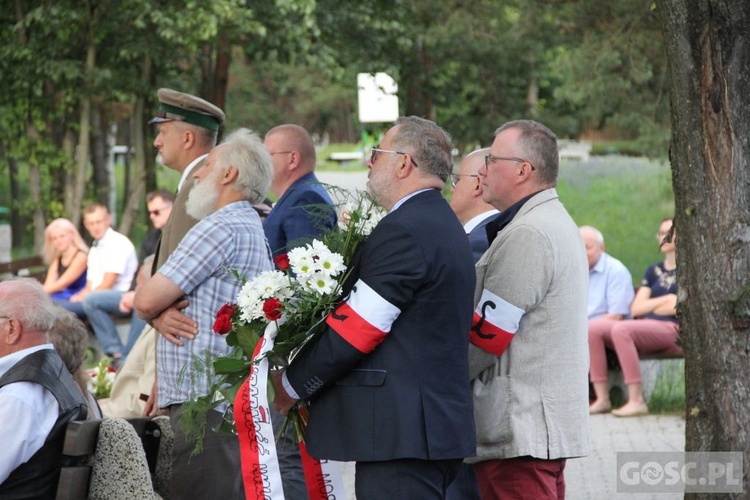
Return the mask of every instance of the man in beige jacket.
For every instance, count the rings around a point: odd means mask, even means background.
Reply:
[[[477,457],[473,458],[481,498],[522,498],[551,499],[564,498],[565,488],[563,472],[567,458],[586,456],[589,451],[588,398],[587,292],[588,278],[584,245],[576,225],[558,199],[555,189],[558,171],[557,139],[549,129],[533,121],[522,120],[507,123],[498,129],[493,143],[479,171],[484,200],[502,212],[487,226],[491,246],[476,265],[475,313],[471,331],[470,368],[473,381],[475,422],[477,431]]]

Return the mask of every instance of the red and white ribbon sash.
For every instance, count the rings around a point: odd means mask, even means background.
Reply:
[[[235,398],[234,407],[235,422],[239,439],[242,471],[246,500],[284,499],[284,496],[267,393],[269,361],[264,358],[259,362],[251,364],[251,372],[246,384],[242,385]],[[271,323],[263,336],[256,347],[253,358],[256,359],[272,349],[277,331],[274,323]]]
[[[266,358],[252,364],[250,376],[246,384],[242,385],[235,398],[234,413],[240,445],[242,471],[246,500],[284,500],[284,496],[267,393],[268,373],[269,365]],[[325,500],[346,497],[339,464],[331,461],[315,459],[309,455],[303,441],[299,442],[305,479],[310,500]],[[256,347],[253,357],[256,361],[273,348],[277,330],[277,325],[273,321],[267,327],[261,340]]]

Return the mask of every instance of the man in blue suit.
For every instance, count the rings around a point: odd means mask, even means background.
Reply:
[[[475,277],[469,243],[461,226],[440,193],[452,170],[451,137],[433,122],[416,117],[401,117],[385,135],[381,144],[372,150],[368,187],[375,200],[389,211],[362,246],[344,288],[346,299],[327,317],[328,330],[308,344],[283,374],[274,374],[277,407],[283,414],[300,398],[311,402],[306,443],[312,456],[321,459],[356,462],[355,486],[357,499],[443,499],[464,458],[475,454],[475,440],[467,357]]]
[[[457,172],[452,175],[452,196],[450,205],[456,215],[463,225],[470,242],[475,263],[479,260],[489,246],[486,230],[486,225],[500,212],[483,200],[483,187],[480,182],[477,172],[480,166],[484,164],[484,156],[489,153],[489,147],[470,152],[462,161]]]
[[[312,139],[304,128],[294,124],[285,124],[272,128],[265,136],[264,145],[271,155],[274,171],[274,176],[271,190],[278,198],[264,222],[264,230],[274,257],[309,241],[325,229],[332,228],[337,221],[330,197],[315,175],[316,155]]]
[[[322,231],[332,228],[336,222],[335,210],[330,197],[315,175],[316,154],[313,142],[307,130],[297,125],[285,124],[270,129],[265,136],[264,145],[271,156],[274,173],[271,189],[279,198],[262,224],[274,257],[287,252],[297,246],[303,245],[319,235]],[[294,438],[292,426],[288,426],[277,448],[285,497],[297,500],[305,500],[308,496],[298,445]],[[273,407],[271,411],[273,426],[277,430],[282,427],[284,418]]]

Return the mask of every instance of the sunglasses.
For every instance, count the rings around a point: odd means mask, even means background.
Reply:
[[[150,216],[155,216],[157,217],[169,207],[161,207],[161,208],[153,210],[148,210],[149,217]]]

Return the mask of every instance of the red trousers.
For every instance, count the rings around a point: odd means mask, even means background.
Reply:
[[[538,500],[553,499],[565,499],[565,483],[563,474],[566,463],[566,459],[545,460],[528,457],[516,457],[518,458],[489,460],[474,464],[481,500],[531,499]]]
[[[666,356],[672,356],[681,354],[681,348],[676,344],[679,334],[679,327],[677,323],[652,319],[628,320],[617,321],[605,319],[598,319],[589,321],[590,377],[592,382],[607,382],[607,371],[605,347],[613,348],[617,355],[623,374],[625,384],[641,383],[641,376],[639,364],[639,353],[652,353],[659,352]]]

